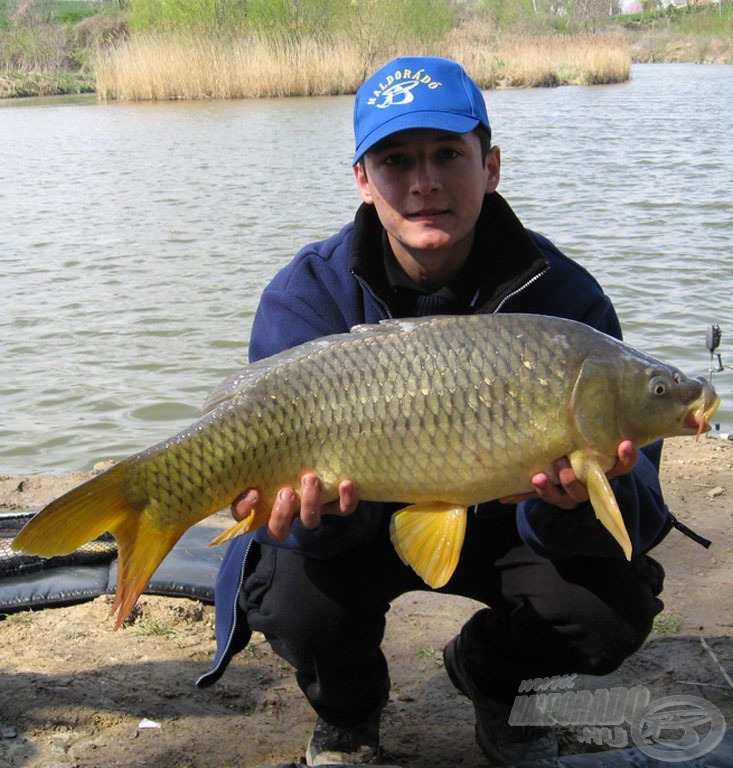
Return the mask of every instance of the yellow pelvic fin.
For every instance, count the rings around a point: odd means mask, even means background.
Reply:
[[[248,533],[251,529],[257,513],[256,509],[252,509],[249,515],[244,519],[236,523],[232,526],[226,529],[209,543],[209,546],[216,546],[232,539],[240,535]]]
[[[576,454],[569,457],[575,473],[587,486],[589,497],[597,518],[613,537],[622,549],[627,560],[631,560],[632,552],[632,544],[612,488],[606,475],[598,460],[586,455],[580,458]]]
[[[404,563],[408,565],[432,588],[442,587],[449,581],[458,563],[466,531],[467,517],[467,510],[465,506],[441,502],[427,502],[404,507],[393,515],[390,524],[390,533],[393,546]]]

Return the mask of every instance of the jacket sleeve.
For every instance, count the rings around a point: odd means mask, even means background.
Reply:
[[[364,319],[353,314],[353,306],[360,304],[353,296],[338,302],[334,293],[344,293],[343,287],[327,283],[336,279],[323,266],[323,252],[314,250],[304,249],[293,262],[276,276],[263,293],[254,319],[249,352],[250,361],[254,362],[313,339],[336,333],[347,332],[352,325]],[[315,558],[332,557],[375,535],[381,519],[383,504],[361,502],[354,513],[346,517],[326,516],[316,530],[306,530],[296,518],[290,536],[282,542],[272,539],[265,528],[259,529],[252,534],[258,543],[294,550]],[[350,289],[355,291],[356,282],[350,279]]]
[[[316,338],[349,330],[349,325],[336,304],[326,292],[318,293],[308,290],[309,277],[306,268],[301,268],[300,290],[293,291],[290,284],[299,280],[299,276],[281,272],[263,292],[253,323],[249,351],[250,362],[254,362]]]
[[[536,499],[517,505],[516,517],[519,533],[525,543],[539,554],[550,557],[558,557],[578,555],[624,557],[620,547],[597,519],[589,502],[571,510],[563,510]],[[635,554],[646,552],[662,539],[671,526],[671,518],[662,496],[658,475],[662,444],[660,441],[641,450],[634,470],[628,475],[613,479],[611,483],[629,534]],[[555,259],[556,273],[560,273],[567,286],[574,279],[582,281],[576,286],[575,296],[585,296],[585,304],[571,303],[572,312],[553,307],[551,313],[571,317],[619,339],[622,337],[620,323],[611,301],[600,289],[592,278],[574,265],[572,272],[565,271],[570,263],[548,241],[538,238],[545,247],[551,247],[561,261]],[[555,295],[568,295],[558,290]]]

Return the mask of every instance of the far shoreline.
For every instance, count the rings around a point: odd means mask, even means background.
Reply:
[[[698,3],[616,15],[611,8],[590,7],[534,11],[530,18],[516,12],[519,6],[502,10],[445,0],[428,20],[412,5],[397,35],[390,3],[380,1],[367,7],[354,3],[344,15],[315,19],[284,7],[265,17],[243,14],[238,7],[230,17],[211,16],[213,6],[191,4],[191,18],[153,3],[118,3],[114,0],[91,3],[51,0],[47,3],[0,4],[0,99],[61,95],[95,94],[99,100],[152,100],[253,98],[354,93],[367,74],[394,57],[406,54],[444,56],[460,61],[483,89],[545,87],[626,82],[632,63],[733,63],[733,15],[729,7]]]
[[[11,84],[6,73],[0,73],[0,105],[13,101],[20,102],[26,100],[30,102],[46,98],[50,99],[68,97],[79,97],[81,102],[90,99],[105,101],[88,75],[73,73],[65,73],[66,77],[62,78],[55,74],[19,73]],[[615,84],[629,81],[632,76],[633,68],[638,65],[659,66],[682,64],[694,64],[700,66],[719,66],[727,64],[715,61],[675,60],[666,61],[640,61],[632,60],[629,76],[622,80],[605,83],[594,83],[598,85]],[[577,82],[555,82],[544,84],[526,85],[518,82],[512,85],[503,85],[481,88],[486,91],[495,90],[518,90],[528,88],[551,88],[584,84]],[[206,98],[214,99],[285,98],[289,96],[280,94],[265,94],[256,96],[222,97],[211,96]],[[341,92],[331,95],[352,95],[355,91]],[[17,84],[22,78],[27,78],[21,86]],[[166,100],[185,100],[172,97]]]

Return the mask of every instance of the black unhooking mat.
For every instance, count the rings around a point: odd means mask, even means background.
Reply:
[[[12,550],[10,545],[14,537],[33,514],[0,515],[0,613],[70,604],[90,600],[100,595],[114,592],[117,572],[117,550],[114,538],[107,534],[68,555],[46,559],[20,554]],[[145,593],[158,595],[188,597],[210,603],[214,602],[214,585],[224,551],[222,547],[208,547],[209,543],[221,530],[202,523],[189,529],[153,574]]]

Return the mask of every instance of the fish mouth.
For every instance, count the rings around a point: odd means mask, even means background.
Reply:
[[[703,378],[697,379],[701,384],[701,391],[700,395],[692,404],[687,414],[683,425],[688,428],[698,436],[707,432],[711,429],[710,421],[721,403],[721,399],[717,394],[712,386]]]

